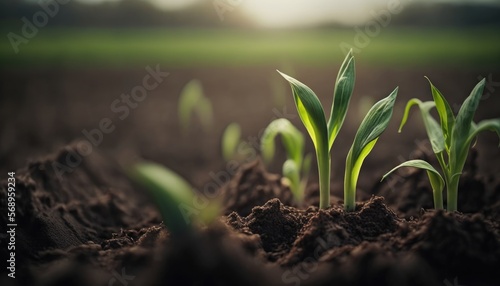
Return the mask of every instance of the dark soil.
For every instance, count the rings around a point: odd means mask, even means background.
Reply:
[[[78,82],[73,75],[55,74],[47,87],[43,81],[37,82],[58,104],[50,110],[50,103],[38,100],[40,111],[33,111],[32,117],[25,111],[20,112],[29,119],[13,119],[20,127],[18,132],[2,120],[1,172],[16,171],[16,280],[7,277],[6,262],[8,237],[4,228],[7,223],[7,181],[3,175],[0,187],[1,258],[4,262],[0,275],[0,285],[324,285],[463,285],[467,286],[500,285],[500,190],[498,154],[494,137],[480,137],[478,144],[471,152],[460,182],[458,212],[452,213],[432,210],[432,196],[425,172],[412,169],[401,170],[380,184],[380,176],[402,159],[419,158],[433,161],[427,145],[412,141],[423,132],[409,122],[408,137],[399,144],[381,144],[385,140],[398,142],[394,127],[367,159],[362,173],[357,196],[359,202],[354,212],[345,212],[342,207],[341,166],[340,154],[334,153],[331,198],[332,207],[326,210],[317,209],[319,195],[313,173],[304,204],[297,204],[278,174],[267,171],[255,153],[246,162],[235,164],[237,171],[224,173],[207,171],[224,169],[215,139],[225,125],[223,120],[216,122],[217,135],[202,134],[208,138],[200,146],[200,134],[183,137],[176,129],[171,98],[157,97],[136,110],[135,116],[124,121],[129,128],[119,128],[88,156],[78,161],[72,156],[80,150],[81,130],[95,127],[93,120],[85,121],[82,113],[89,112],[87,104],[104,100],[80,95],[68,99],[54,82]],[[129,166],[138,157],[161,162],[182,174],[198,186],[213,179],[220,187],[215,194],[224,207],[223,214],[217,221],[180,237],[170,234],[146,191],[129,180],[122,166]],[[1,98],[2,110],[28,103],[38,91],[31,90],[18,99]],[[245,114],[249,128],[255,135],[265,124],[261,115]],[[377,82],[381,77],[398,78],[398,71],[384,71],[371,80],[368,71],[360,71],[360,81]],[[26,80],[15,74],[10,76],[13,83],[2,81],[2,92],[14,92]],[[493,103],[480,105],[487,110],[479,117],[494,117],[498,107]],[[350,117],[343,135],[352,139],[354,122],[358,119]],[[74,166],[62,174],[57,166],[68,164],[68,157]],[[469,78],[472,74],[448,71],[455,78]],[[67,122],[48,111],[66,112]],[[346,155],[343,151],[351,142],[340,142],[338,153]],[[166,113],[152,112],[164,103]],[[91,114],[99,119],[108,111],[104,111]],[[269,169],[279,171],[279,161]],[[92,78],[88,73],[77,74],[83,78]],[[266,82],[258,75],[253,82]],[[243,78],[247,73],[231,71]],[[177,92],[183,84],[177,84],[172,89]],[[238,90],[231,82],[228,90]],[[0,115],[5,120],[13,112]],[[114,81],[124,80],[115,74]],[[108,86],[114,95],[120,93]],[[243,91],[247,83],[240,81]],[[462,86],[469,82],[457,80]],[[402,85],[413,86],[403,80]]]

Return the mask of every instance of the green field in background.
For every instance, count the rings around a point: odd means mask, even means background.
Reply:
[[[379,36],[364,38],[363,47],[355,44],[356,29],[297,31],[269,31],[177,29],[136,29],[130,30],[64,29],[44,28],[28,43],[19,45],[19,54],[15,53],[6,36],[9,30],[3,30],[4,37],[0,44],[0,59],[3,67],[75,66],[80,67],[117,67],[134,66],[158,63],[184,67],[264,65],[290,63],[294,64],[321,65],[339,64],[345,55],[340,45],[358,47],[356,55],[357,62],[364,65],[409,66],[500,66],[500,38],[497,30],[480,29],[459,31],[455,30],[381,29]]]

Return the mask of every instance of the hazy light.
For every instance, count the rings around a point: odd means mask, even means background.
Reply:
[[[322,0],[275,0],[271,1],[267,0],[250,0],[244,1],[241,6],[249,16],[262,26],[273,27],[300,26],[334,22],[342,24],[350,25],[363,23],[372,17],[371,13],[375,13],[386,5],[387,0],[351,0],[347,1],[343,0],[332,0],[328,1]]]
[[[200,0],[147,0],[150,2],[156,7],[157,7],[163,10],[176,10],[185,8],[194,4],[200,2]]]

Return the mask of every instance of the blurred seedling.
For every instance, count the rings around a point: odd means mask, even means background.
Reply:
[[[131,172],[131,177],[146,188],[159,210],[166,228],[169,230],[173,237],[183,237],[193,231],[195,225],[207,225],[212,223],[220,215],[221,211],[220,204],[215,201],[209,201],[205,198],[198,197],[194,191],[194,189],[188,182],[175,172],[158,164],[149,162],[146,162],[135,165]],[[205,206],[201,209],[194,207],[201,205]]]
[[[193,117],[197,116],[204,130],[208,132],[213,124],[213,111],[210,99],[205,96],[204,95],[203,89],[200,81],[193,79],[185,85],[180,95],[178,109],[179,119],[182,131],[186,135],[191,125],[191,121]]]
[[[238,154],[238,146],[242,145],[241,134],[241,126],[237,123],[233,122],[226,127],[223,133],[221,140],[221,149],[224,160],[227,162],[231,160],[238,160],[243,159]]]
[[[261,153],[265,163],[268,164],[272,161],[275,155],[275,138],[280,135],[286,152],[287,158],[282,167],[282,171],[285,184],[287,184],[292,192],[297,203],[301,204],[304,198],[304,194],[310,171],[312,158],[310,154],[304,155],[304,137],[300,131],[294,127],[292,123],[286,119],[282,118],[273,121],[267,126],[261,138]]]
[[[433,85],[431,81],[427,78],[430,84],[433,101],[429,101],[423,102],[416,98],[411,99],[407,104],[405,110],[399,130],[400,133],[407,120],[411,107],[415,105],[420,109],[421,114],[427,134],[434,152],[441,168],[442,174],[439,173],[432,165],[425,161],[421,160],[413,160],[407,161],[397,166],[384,175],[383,179],[400,167],[413,167],[426,170],[430,181],[433,192],[434,205],[436,209],[443,209],[443,189],[446,185],[447,195],[447,211],[457,211],[458,188],[460,176],[464,167],[470,148],[476,137],[482,131],[488,130],[495,131],[500,138],[500,118],[484,120],[477,124],[473,122],[474,115],[482,96],[485,85],[485,79],[481,80],[474,88],[462,105],[456,117],[447,101],[439,90]],[[438,123],[430,113],[431,108],[436,108],[440,122]]]

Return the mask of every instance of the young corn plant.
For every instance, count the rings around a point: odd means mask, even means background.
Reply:
[[[283,163],[282,171],[285,181],[289,186],[297,203],[302,203],[311,165],[311,158],[310,153],[304,157],[304,137],[300,131],[296,128],[295,128],[291,122],[284,118],[280,118],[273,121],[267,126],[261,138],[261,154],[265,163],[268,164],[272,161],[275,153],[275,138],[280,134],[287,156],[287,160]]]
[[[346,211],[354,211],[355,209],[356,187],[362,164],[364,160],[374,147],[380,136],[387,127],[392,116],[394,105],[398,90],[397,86],[396,88],[390,95],[374,104],[366,115],[356,133],[354,141],[348,153],[346,160],[344,183],[344,206]]]
[[[481,80],[474,88],[462,105],[458,113],[455,117],[450,106],[440,91],[433,85],[431,81],[427,78],[430,84],[433,101],[429,101],[423,102],[415,98],[411,99],[407,104],[399,130],[400,133],[407,120],[411,107],[415,105],[420,109],[426,131],[437,159],[442,171],[442,175],[428,162],[421,160],[411,160],[400,164],[384,175],[383,179],[400,167],[414,167],[423,169],[427,172],[433,193],[434,205],[436,209],[443,209],[443,189],[446,185],[447,197],[447,211],[457,211],[457,205],[459,180],[471,145],[476,137],[481,131],[490,130],[495,131],[500,138],[500,118],[495,119],[483,120],[477,124],[473,122],[473,118],[480,101],[485,85],[485,79]],[[435,107],[439,117],[439,124],[430,113],[430,110]]]
[[[211,102],[208,98],[204,96],[203,89],[201,84],[199,80],[194,79],[187,83],[183,89],[180,96],[179,101],[178,107],[179,119],[181,125],[182,131],[186,134],[190,126],[191,119],[196,113],[205,131],[209,130],[212,124],[213,120],[213,111]]]
[[[220,213],[220,207],[218,203],[214,202],[209,202],[200,212],[193,212],[192,209],[193,202],[197,199],[192,186],[178,174],[169,169],[155,163],[146,162],[135,165],[129,175],[137,182],[146,187],[153,200],[157,205],[166,227],[175,237],[182,237],[192,232],[195,223],[210,224]],[[197,217],[191,218],[190,214],[197,213]]]
[[[331,163],[330,152],[333,144],[343,124],[354,87],[355,77],[354,57],[351,50],[347,55],[342,64],[336,79],[330,116],[327,123],[324,110],[317,96],[309,87],[297,80],[285,74],[279,72],[290,84],[299,116],[312,140],[315,148],[319,174],[320,196],[320,208],[324,209],[330,207],[330,171]],[[347,159],[346,166],[346,173],[347,187],[344,191],[346,210],[354,210],[355,187],[358,175],[362,163],[375,144],[378,138],[387,125],[392,113],[392,109],[397,92],[397,88],[386,98],[375,104],[366,117],[357,133],[355,140]]]
[[[227,162],[233,159],[238,159],[237,150],[238,146],[242,143],[241,138],[241,126],[237,123],[233,122],[227,126],[223,133],[221,140],[221,149],[224,160]]]

